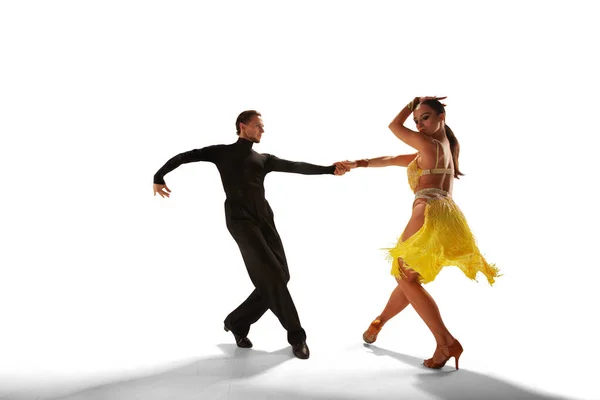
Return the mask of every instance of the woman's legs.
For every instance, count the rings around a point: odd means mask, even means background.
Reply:
[[[393,291],[383,311],[377,319],[381,320],[383,324],[388,321],[399,313],[410,304],[410,303],[399,284]],[[413,209],[413,214],[409,222],[402,235],[401,240],[403,241],[414,234],[423,226],[424,220],[424,213],[426,202],[416,200]],[[421,208],[416,209],[417,205]]]
[[[403,259],[398,259],[400,269],[402,278],[397,279],[398,285],[404,296],[423,320],[434,336],[438,346],[444,346],[452,345],[455,340],[446,327],[443,321],[438,307],[434,300],[421,284],[419,280],[419,274],[409,268],[411,267],[405,265]],[[426,200],[422,199],[418,199],[415,203],[412,216],[400,240],[405,241],[418,231],[423,225],[425,216]],[[439,347],[434,354],[433,361],[440,362],[445,359],[444,354]]]
[[[401,269],[407,277],[401,279],[397,279],[399,287],[415,310],[425,323],[433,334],[438,345],[446,345],[450,344],[454,341],[454,337],[450,334],[443,321],[438,307],[433,298],[419,282],[417,273],[401,265]]]
[[[408,300],[400,286],[398,285],[393,291],[383,311],[377,318],[384,324],[399,313],[410,304]]]
[[[376,341],[378,335],[384,324],[404,309],[409,303],[400,286],[397,286],[392,293],[382,313],[374,320],[363,334],[363,340],[367,343],[372,343]]]

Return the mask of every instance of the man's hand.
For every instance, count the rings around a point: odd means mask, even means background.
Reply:
[[[350,168],[342,162],[337,162],[333,164],[337,167],[335,168],[334,174],[339,176],[343,175],[350,170]]]
[[[157,193],[162,197],[170,197],[170,193],[171,191],[167,186],[166,184],[153,184],[154,195],[155,197]]]

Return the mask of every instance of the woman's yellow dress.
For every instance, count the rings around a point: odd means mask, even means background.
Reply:
[[[424,222],[423,226],[414,234],[405,241],[398,239],[396,246],[392,248],[385,248],[387,259],[392,262],[391,275],[401,279],[402,275],[399,269],[398,257],[402,259],[406,267],[411,269],[420,274],[420,283],[427,283],[434,280],[444,266],[457,266],[469,278],[475,280],[478,272],[482,273],[491,285],[499,275],[499,271],[494,264],[489,264],[480,252],[475,239],[462,212],[453,200],[448,192],[438,189],[424,189],[414,192],[424,171],[417,166],[416,158],[407,167],[409,185],[415,194],[415,198],[423,198],[427,199]],[[434,169],[426,172],[435,173]]]

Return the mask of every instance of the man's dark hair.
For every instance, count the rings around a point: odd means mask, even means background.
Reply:
[[[236,121],[236,130],[238,137],[240,134],[240,123],[246,124],[255,116],[261,116],[261,114],[254,110],[246,110],[239,114]]]

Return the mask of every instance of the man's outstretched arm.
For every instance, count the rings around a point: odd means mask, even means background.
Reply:
[[[307,175],[333,174],[338,175],[342,175],[348,170],[340,163],[336,163],[329,166],[323,166],[302,162],[291,161],[279,158],[270,154],[265,154],[267,157],[266,167],[268,172],[274,171],[277,172],[282,172],[295,173]]]

